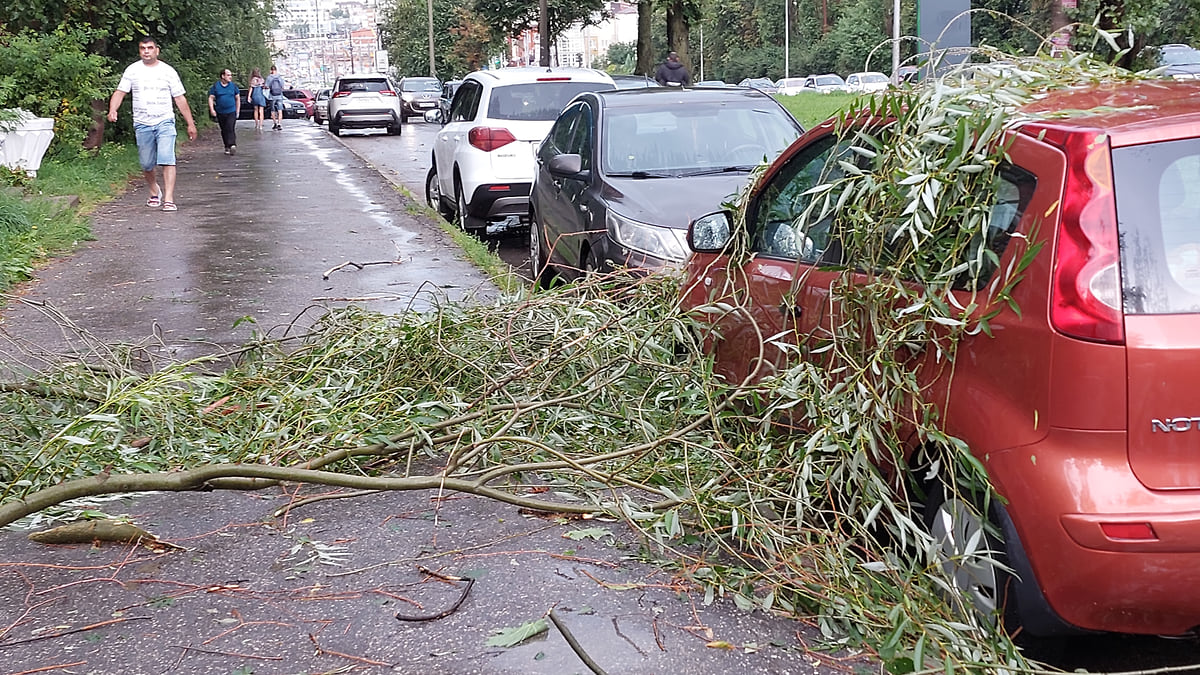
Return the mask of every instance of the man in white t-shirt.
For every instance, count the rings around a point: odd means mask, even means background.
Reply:
[[[176,178],[175,142],[176,138],[175,116],[172,104],[178,107],[187,125],[187,136],[194,140],[197,135],[196,126],[185,95],[185,91],[177,72],[169,65],[158,60],[159,48],[154,38],[144,37],[139,42],[139,60],[126,68],[118,85],[109,102],[108,121],[115,122],[118,118],[118,110],[127,93],[132,93],[133,119],[140,164],[150,195],[146,203],[151,208],[161,207],[163,211],[177,211],[174,200],[174,189]],[[162,166],[163,184],[160,188],[156,181],[155,168]]]

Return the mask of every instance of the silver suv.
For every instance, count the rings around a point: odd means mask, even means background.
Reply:
[[[400,135],[402,127],[401,103],[397,88],[386,75],[377,74],[342,75],[336,80],[328,104],[328,120],[330,132],[339,136],[342,128],[386,128],[388,135]]]

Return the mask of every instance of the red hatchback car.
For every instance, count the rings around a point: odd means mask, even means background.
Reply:
[[[1049,92],[1024,109],[1033,112],[1078,111],[1060,116],[1046,115],[1013,127],[1007,164],[994,185],[992,220],[1002,225],[988,243],[1004,270],[1023,252],[1042,245],[1011,294],[1020,312],[1006,308],[990,322],[992,335],[964,336],[955,356],[954,383],[942,409],[945,430],[966,442],[985,467],[1004,504],[993,501],[991,513],[1016,580],[1006,603],[1015,602],[1022,626],[1030,633],[1046,635],[1079,630],[1182,635],[1200,626],[1200,86],[1181,82],[1146,81]],[[693,252],[685,270],[683,306],[702,307],[729,297],[748,298],[749,312],[722,316],[709,343],[719,373],[736,382],[752,370],[761,352],[768,367],[789,357],[770,345],[770,336],[815,334],[829,318],[830,285],[840,273],[836,230],[823,241],[777,246],[788,237],[762,236],[769,228],[792,223],[810,198],[812,176],[820,175],[837,140],[831,122],[809,130],[772,164],[748,198],[744,232],[730,231],[736,221],[727,211],[694,220],[687,236]],[[731,237],[744,237],[752,255],[740,264],[724,252]],[[1021,238],[1030,246],[1008,245]]]

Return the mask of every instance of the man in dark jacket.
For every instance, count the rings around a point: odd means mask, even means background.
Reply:
[[[691,84],[691,80],[690,75],[687,69],[679,60],[677,53],[673,51],[668,54],[667,59],[664,63],[659,66],[655,74],[655,79],[660,86],[685,86]]]

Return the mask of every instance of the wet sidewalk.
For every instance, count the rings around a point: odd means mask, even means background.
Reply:
[[[102,341],[145,343],[151,352],[175,358],[187,358],[246,343],[254,333],[274,335],[298,322],[303,328],[325,308],[352,303],[388,313],[426,307],[438,297],[459,299],[469,294],[494,295],[495,287],[438,228],[406,212],[408,202],[370,167],[312,122],[288,120],[283,132],[255,132],[251,121],[239,122],[237,155],[226,156],[215,129],[198,141],[180,145],[175,213],[146,207],[147,187],[139,180],[130,192],[100,208],[93,216],[94,243],[38,272],[37,281],[18,292],[28,301],[47,304]],[[0,312],[0,327],[19,338],[29,338],[54,351],[67,347],[59,329],[36,308],[14,303]]]
[[[286,511],[298,494],[294,486],[251,493],[221,492],[141,495],[96,503],[108,515],[128,515],[140,526],[178,547],[160,552],[122,544],[49,545],[30,542],[22,529],[0,530],[0,673],[63,672],[111,675],[357,673],[463,674],[468,673],[560,674],[589,672],[560,630],[551,625],[515,648],[488,645],[493,634],[542,620],[552,608],[589,657],[610,674],[835,673],[880,672],[869,660],[809,651],[821,641],[814,626],[785,618],[741,611],[727,598],[705,607],[703,592],[638,557],[643,543],[621,522],[582,521],[530,513],[488,499],[433,491],[371,494],[317,502]],[[403,311],[437,297],[491,296],[496,290],[435,227],[406,212],[410,205],[377,172],[312,123],[290,122],[284,132],[256,132],[243,122],[236,157],[224,156],[217,133],[182,148],[176,213],[148,209],[143,185],[98,210],[93,225],[97,240],[42,271],[3,314],[1,328],[23,346],[40,345],[58,353],[83,344],[40,309],[51,308],[105,342],[142,342],[149,357],[187,358],[239,345],[256,333],[278,334],[292,324],[304,325],[324,307],[353,303],[388,312]],[[303,488],[305,494],[331,492],[326,488]]]

